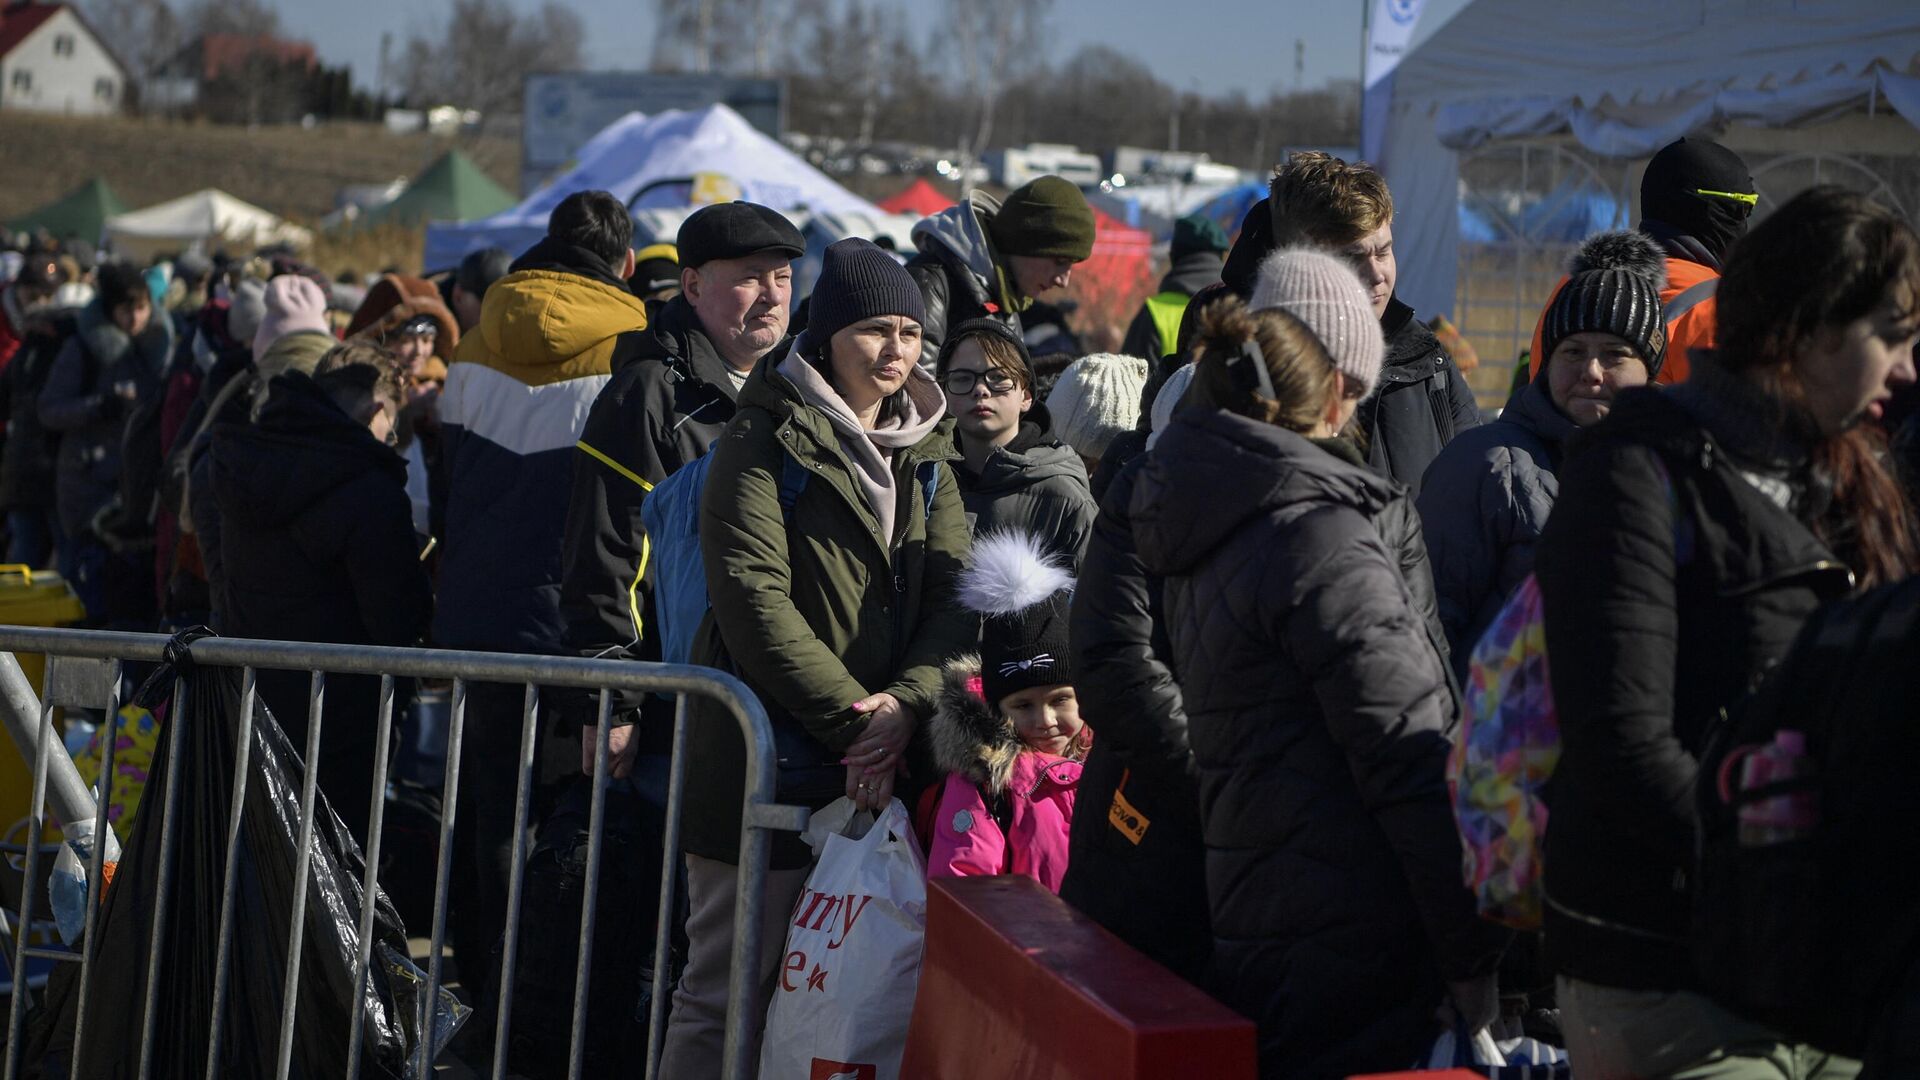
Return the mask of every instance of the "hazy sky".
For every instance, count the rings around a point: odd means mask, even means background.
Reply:
[[[1055,0],[1046,49],[1062,60],[1083,44],[1105,44],[1140,57],[1164,80],[1182,88],[1211,93],[1241,90],[1256,98],[1294,83],[1295,39],[1305,40],[1304,84],[1312,88],[1331,78],[1355,78],[1359,67],[1362,0]],[[371,85],[377,71],[381,33],[392,32],[397,50],[412,33],[440,25],[447,0],[277,0],[284,27],[290,34],[312,40],[328,64],[350,63],[357,83]],[[643,69],[650,51],[652,0],[570,0],[587,29],[587,60],[594,69]],[[931,26],[951,0],[895,0],[911,10],[922,27]],[[510,0],[518,9],[536,10],[540,0]]]

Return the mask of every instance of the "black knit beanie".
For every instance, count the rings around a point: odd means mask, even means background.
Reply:
[[[993,241],[1000,252],[1010,255],[1066,258],[1076,262],[1085,261],[1091,254],[1096,229],[1091,209],[1081,191],[1070,182],[1056,176],[1043,176],[1011,192],[994,215],[989,226]]]
[[[868,240],[850,237],[826,247],[821,273],[808,304],[808,323],[800,347],[803,354],[822,349],[835,333],[861,320],[878,316],[904,316],[920,324],[925,322],[924,301],[917,285],[899,262]]]
[[[1037,537],[1014,531],[984,533],[973,545],[968,568],[959,576],[958,593],[962,604],[982,616],[981,671],[983,697],[996,709],[1006,696],[1032,687],[1074,683],[1069,642],[1069,612],[1073,578],[1061,557],[1044,552]]]
[[[1642,219],[1696,239],[1717,259],[1724,259],[1735,240],[1744,234],[1755,205],[1737,196],[1752,196],[1758,191],[1745,162],[1732,150],[1711,140],[1682,138],[1661,149],[1648,163],[1640,185]]]
[[[1028,386],[1033,386],[1036,375],[1030,352],[1021,335],[1003,321],[989,317],[980,317],[967,320],[949,330],[936,361],[936,373],[942,375],[946,372],[958,347],[969,338],[988,336],[995,337],[1012,346],[1017,353],[1025,372]]]
[[[1658,376],[1665,359],[1667,332],[1659,294],[1665,282],[1665,256],[1659,246],[1644,233],[1622,230],[1597,234],[1584,243],[1569,264],[1570,277],[1549,306],[1542,330],[1543,362],[1550,359],[1558,345],[1569,336],[1585,332],[1605,332],[1630,342],[1647,365],[1649,382]]]

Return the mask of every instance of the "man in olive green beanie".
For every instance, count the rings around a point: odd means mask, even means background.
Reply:
[[[945,338],[946,328],[979,317],[994,317],[1020,332],[1019,315],[1038,295],[1067,286],[1073,265],[1089,258],[1096,232],[1092,211],[1078,187],[1058,176],[1043,176],[1011,192],[1003,203],[975,190],[961,203],[915,225],[913,236],[918,252],[906,267],[922,291],[927,317],[923,325],[923,364],[931,364]]]

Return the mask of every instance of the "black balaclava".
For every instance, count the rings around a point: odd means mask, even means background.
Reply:
[[[1703,263],[1718,271],[1733,243],[1746,233],[1753,206],[1749,203],[1722,195],[1700,195],[1704,191],[1752,196],[1757,190],[1746,163],[1733,151],[1711,140],[1682,138],[1661,149],[1648,164],[1641,184],[1642,230],[1651,235],[1674,256]]]

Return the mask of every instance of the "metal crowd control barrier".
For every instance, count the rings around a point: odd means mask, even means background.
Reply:
[[[774,802],[776,763],[771,727],[760,703],[736,678],[724,672],[692,666],[470,652],[310,644],[209,637],[187,647],[196,666],[238,668],[243,671],[242,707],[221,909],[206,1077],[220,1073],[223,1022],[232,988],[229,975],[235,876],[258,669],[311,672],[306,761],[317,759],[327,673],[381,677],[374,775],[388,774],[395,678],[453,680],[451,714],[422,1030],[426,1035],[439,988],[467,689],[470,683],[525,684],[512,863],[492,1069],[493,1080],[505,1076],[541,686],[599,690],[594,780],[568,1077],[581,1076],[608,775],[610,692],[633,691],[673,695],[676,701],[645,1077],[658,1075],[668,994],[669,944],[686,778],[687,696],[709,697],[725,707],[742,729],[748,755],[725,1039],[724,1077],[745,1078],[756,1064],[747,1060],[747,1017],[754,1001],[771,830],[803,830],[809,812]],[[75,961],[75,955],[26,945],[36,900],[32,892],[46,807],[64,822],[94,817],[97,837],[106,831],[107,783],[89,790],[64,752],[51,719],[56,705],[81,706],[55,692],[62,662],[93,661],[108,719],[118,709],[122,662],[160,662],[170,639],[161,635],[0,626],[0,721],[33,768],[32,819],[13,961],[18,973],[29,958]],[[147,971],[139,1077],[147,1079],[156,1012],[156,978],[178,856],[175,817],[181,796],[177,769],[170,768],[164,792],[145,792],[143,814],[162,800],[161,863]],[[277,1080],[289,1076],[318,770],[307,769],[304,776],[291,932],[278,1047]],[[371,806],[355,985],[365,987],[370,963],[385,785],[376,783]],[[104,844],[94,845],[73,1044],[81,1046]],[[26,994],[23,986],[11,997],[4,1080],[19,1076]],[[42,653],[48,656],[48,702],[38,701],[13,653]],[[184,729],[182,681],[175,679],[165,754],[177,757]],[[348,1038],[348,1076],[358,1073],[364,1009],[355,1008]],[[102,778],[113,775],[113,738],[106,738]],[[416,1069],[430,1076],[427,1040],[423,1037]]]

